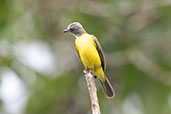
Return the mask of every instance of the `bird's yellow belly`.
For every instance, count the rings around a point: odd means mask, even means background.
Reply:
[[[84,49],[80,50],[80,57],[85,67],[91,68],[89,69],[95,68],[99,66],[100,68],[100,64],[101,65],[99,56],[95,49],[93,49],[90,47],[84,47]]]
[[[101,63],[99,55],[97,50],[93,43],[93,40],[92,39],[82,38],[83,39],[79,39],[76,44],[78,49],[81,60],[86,69],[95,70],[97,68],[101,67]]]

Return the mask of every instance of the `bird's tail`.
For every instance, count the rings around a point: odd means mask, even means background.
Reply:
[[[105,77],[105,81],[101,81],[99,78],[99,80],[101,84],[103,91],[107,98],[114,98],[115,94],[114,90],[106,76]]]

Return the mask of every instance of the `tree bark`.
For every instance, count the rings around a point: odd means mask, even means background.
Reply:
[[[89,93],[90,97],[92,110],[92,114],[101,114],[99,105],[98,100],[97,93],[97,89],[95,85],[94,77],[92,73],[89,71],[85,70],[82,72],[84,72],[86,80]]]

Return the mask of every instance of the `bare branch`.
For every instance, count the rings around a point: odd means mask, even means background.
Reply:
[[[86,70],[82,71],[84,72],[87,84],[87,86],[88,88],[91,101],[92,110],[92,114],[101,114],[99,104],[98,102],[97,91],[94,80],[94,76],[91,74],[92,73]]]

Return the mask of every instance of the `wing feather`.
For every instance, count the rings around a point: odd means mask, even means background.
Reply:
[[[101,46],[99,42],[95,36],[93,34],[92,36],[94,39],[96,46],[97,49],[101,60],[101,65],[103,69],[104,72],[106,68],[106,63],[105,58],[102,47]]]

